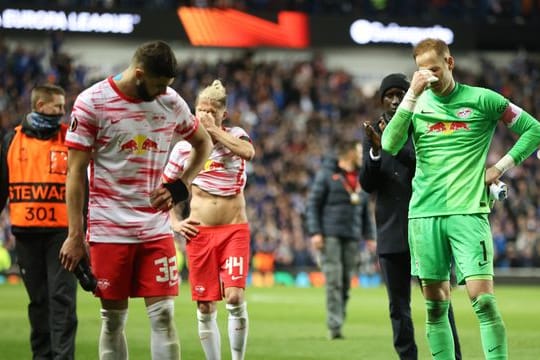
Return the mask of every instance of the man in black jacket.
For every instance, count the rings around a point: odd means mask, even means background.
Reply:
[[[411,263],[408,242],[408,206],[412,191],[412,180],[416,165],[414,148],[411,137],[399,153],[394,157],[382,151],[380,139],[384,128],[395,112],[410,84],[404,74],[390,74],[382,80],[379,91],[384,112],[373,124],[365,123],[366,138],[360,182],[365,190],[376,195],[375,219],[377,230],[377,251],[382,274],[386,284],[393,335],[394,347],[401,359],[417,359],[418,357],[410,306],[411,296]],[[454,337],[456,358],[461,359],[461,352],[452,311],[450,307],[449,316]]]
[[[337,146],[337,159],[333,156],[326,159],[316,176],[309,193],[307,204],[307,225],[313,247],[321,251],[321,262],[322,270],[325,276],[327,315],[327,323],[330,339],[343,339],[341,329],[344,321],[349,293],[351,278],[356,266],[356,257],[359,251],[359,240],[363,238],[367,241],[373,242],[374,236],[374,224],[368,210],[368,195],[362,191],[358,178],[358,173],[362,160],[362,145],[356,141],[342,141]]]

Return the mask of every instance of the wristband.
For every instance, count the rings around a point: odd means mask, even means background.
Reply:
[[[188,198],[189,194],[189,192],[186,186],[182,180],[178,179],[173,182],[169,183],[165,183],[161,184],[171,193],[173,204],[176,204],[180,202],[184,201]]]
[[[415,107],[417,98],[412,88],[409,88],[404,96],[402,101],[399,106],[399,108],[402,108],[409,111],[409,112],[413,112]]]
[[[515,163],[513,159],[510,155],[506,154],[493,166],[496,168],[503,174],[508,170],[515,166]]]

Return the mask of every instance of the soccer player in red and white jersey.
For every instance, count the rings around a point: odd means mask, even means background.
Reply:
[[[125,331],[129,297],[144,297],[151,326],[151,359],[178,359],[180,355],[179,343],[174,324],[174,296],[178,295],[178,276],[174,243],[168,212],[172,205],[173,194],[162,185],[162,174],[170,149],[174,142],[183,139],[192,145],[189,164],[184,170],[181,180],[187,187],[202,168],[211,151],[211,138],[182,98],[169,86],[175,77],[176,59],[169,45],[161,41],[152,41],[138,47],[128,68],[121,73],[97,83],[81,93],[76,99],[71,116],[71,125],[66,137],[66,144],[69,148],[66,187],[69,227],[68,236],[60,252],[61,263],[70,271],[74,271],[80,261],[87,256],[83,224],[83,209],[87,171],[89,179],[88,228],[85,236],[89,246],[91,266],[97,281],[96,296],[100,298],[102,326],[99,342],[99,359],[128,359]]]
[[[192,297],[197,303],[198,333],[207,360],[221,359],[220,336],[216,320],[217,316],[216,302],[225,298],[228,315],[228,333],[232,358],[234,360],[244,359],[248,329],[248,315],[244,295],[246,280],[248,274],[250,233],[247,221],[245,198],[243,192],[246,182],[246,160],[251,160],[256,152],[247,133],[240,127],[225,127],[221,124],[226,117],[226,91],[220,80],[216,80],[199,93],[196,104],[196,114],[212,138],[214,145],[212,152],[203,169],[193,181],[191,189],[190,212],[188,219],[180,220],[175,211],[171,211],[173,230],[182,234],[187,240],[186,250],[188,258],[189,275]],[[186,142],[179,142],[174,148],[164,172],[166,181],[172,181],[190,165],[187,157],[192,146]]]

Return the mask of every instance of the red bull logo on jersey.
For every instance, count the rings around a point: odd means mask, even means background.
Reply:
[[[138,155],[140,155],[150,151],[154,152],[155,151],[159,151],[158,143],[155,141],[149,138],[145,135],[136,135],[135,137],[124,142],[120,144],[120,151],[132,153]]]
[[[471,130],[466,122],[455,122],[437,122],[431,125],[428,125],[426,133],[442,133],[447,135],[459,130]]]
[[[224,169],[226,165],[220,162],[217,162],[211,159],[209,159],[205,162],[204,169],[206,171],[215,170],[220,169]]]

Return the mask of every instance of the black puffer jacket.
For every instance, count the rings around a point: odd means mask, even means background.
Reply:
[[[354,240],[367,239],[375,239],[375,226],[371,214],[369,213],[368,206],[369,195],[363,191],[360,192],[360,200],[359,204],[355,205],[351,203],[349,194],[343,184],[342,179],[345,178],[345,171],[339,168],[336,157],[332,156],[325,159],[321,168],[318,172],[311,187],[307,202],[307,228],[310,235],[319,234],[326,236],[333,236],[354,239]]]

